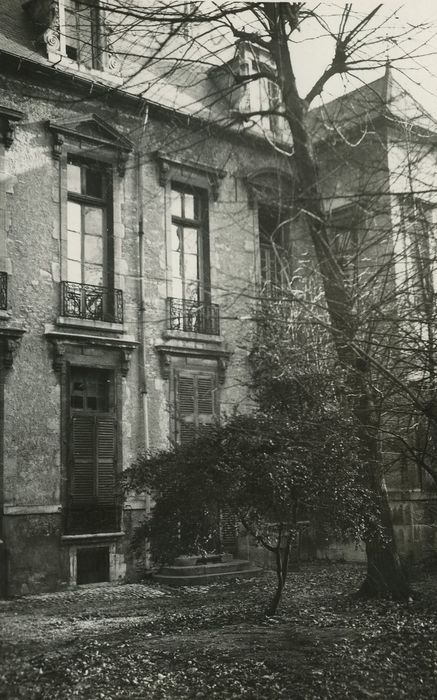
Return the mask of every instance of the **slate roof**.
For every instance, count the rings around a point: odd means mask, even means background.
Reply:
[[[175,71],[170,60],[159,59],[159,75],[166,69],[165,80],[158,79],[158,61],[138,72],[138,65],[129,60],[124,61],[122,67],[123,85],[119,87],[130,94],[141,95],[150,101],[188,115],[194,115],[224,125],[228,124],[230,119],[229,103],[217,95],[217,88],[210,76],[212,64],[227,61],[232,56],[216,52],[218,43],[210,53],[205,47],[198,47],[187,63]],[[317,141],[335,135],[335,130],[347,130],[354,126],[365,128],[374,124],[376,118],[382,115],[402,121],[409,119],[424,129],[437,131],[437,123],[404,89],[393,77],[391,70],[387,69],[382,77],[319,107],[310,111],[308,117],[310,128]],[[53,65],[36,45],[36,34],[31,22],[22,8],[22,0],[0,0],[0,51],[29,60],[62,73],[78,73],[72,68]],[[125,38],[127,53],[133,48],[140,59],[150,49],[145,31],[138,30],[133,41]],[[81,76],[105,84],[106,80],[105,74],[94,71],[92,75],[83,72]]]
[[[338,131],[346,133],[353,128],[359,128],[362,132],[367,128],[374,128],[377,121],[382,117],[394,123],[407,122],[419,128],[433,132],[437,131],[437,122],[405,89],[394,77],[391,67],[387,65],[383,76],[312,110],[308,114],[309,123],[315,139],[320,141],[335,135]]]

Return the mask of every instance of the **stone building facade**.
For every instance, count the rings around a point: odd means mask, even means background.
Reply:
[[[252,308],[260,284],[280,283],[281,270],[272,247],[280,211],[292,205],[295,179],[282,125],[264,121],[249,131],[225,120],[252,96],[239,92],[232,102],[217,99],[217,88],[226,92],[224,69],[214,69],[200,79],[180,88],[179,76],[156,92],[131,79],[135,71],[120,60],[115,43],[104,45],[98,3],[84,3],[78,25],[77,4],[69,0],[29,0],[23,7],[14,0],[6,0],[0,9],[0,123],[2,139],[0,145],[0,478],[2,594],[14,595],[103,580],[117,581],[135,575],[136,563],[128,547],[130,531],[149,508],[145,499],[119,500],[116,479],[140,451],[193,437],[201,424],[236,406],[250,410],[247,388]],[[327,198],[340,205],[362,186],[350,164],[334,174],[331,149],[323,153],[324,135],[318,140]],[[240,44],[232,60],[247,64],[249,48]],[[382,177],[386,184],[393,169],[386,159]],[[304,230],[296,223],[294,237],[301,247]],[[268,142],[277,139],[283,146],[275,151]],[[370,151],[363,145],[358,160]]]
[[[262,138],[219,127],[203,116],[200,95],[191,111],[150,100],[123,86],[117,55],[105,51],[98,61],[84,51],[91,46],[63,30],[73,3],[32,0],[23,7],[14,1],[1,4],[1,75],[0,79],[1,163],[0,271],[3,288],[1,319],[1,460],[0,479],[2,566],[7,568],[7,595],[14,595],[100,580],[116,581],[134,575],[135,564],[128,550],[129,532],[148,506],[145,500],[133,498],[122,504],[117,495],[117,476],[142,450],[167,444],[168,438],[187,439],[220,412],[247,403],[245,383],[249,333],[244,318],[250,316],[254,286],[259,273],[258,225],[254,197],[257,182],[290,179],[290,169],[284,157],[275,155]]]

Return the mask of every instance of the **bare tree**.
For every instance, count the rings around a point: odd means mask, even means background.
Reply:
[[[397,555],[384,480],[384,460],[381,451],[381,407],[377,400],[374,378],[375,369],[397,386],[416,408],[429,415],[434,411],[434,403],[423,404],[405,381],[389,368],[384,368],[382,342],[375,353],[375,338],[381,327],[382,307],[387,317],[400,290],[393,286],[392,274],[396,261],[396,251],[392,248],[379,271],[367,272],[366,283],[371,292],[358,313],[356,291],[339,259],[342,255],[337,244],[345,238],[331,234],[338,225],[331,222],[318,163],[322,146],[316,143],[317,134],[309,108],[335,76],[349,74],[356,70],[370,70],[381,65],[385,57],[380,45],[381,36],[388,31],[376,19],[380,5],[364,16],[356,17],[348,3],[339,12],[335,30],[318,8],[311,8],[303,3],[133,3],[129,5],[107,2],[108,8],[126,57],[125,87],[145,90],[146,95],[159,95],[160,86],[166,82],[166,100],[171,99],[170,83],[178,89],[187,88],[187,68],[195,74],[199,65],[214,70],[215,80],[203,106],[212,120],[218,103],[226,100],[231,109],[254,86],[270,95],[269,104],[261,98],[256,105],[249,100],[245,110],[235,110],[226,116],[217,109],[216,126],[238,127],[240,133],[248,129],[259,135],[265,134],[265,119],[274,119],[283,132],[285,144],[272,143],[272,148],[290,160],[298,183],[294,202],[311,243],[323,295],[323,322],[328,325],[339,363],[344,371],[345,383],[360,425],[361,455],[366,465],[366,486],[372,490],[382,518],[378,528],[369,533],[366,543],[368,570],[361,592],[372,595],[389,593],[397,598],[406,598],[410,592]],[[307,21],[333,40],[333,58],[307,93],[302,95],[298,88],[292,43]],[[227,58],[230,39],[251,48],[253,59],[245,72],[238,71]],[[375,200],[384,217],[390,184],[379,180],[370,205],[368,200],[364,207],[378,220]],[[133,25],[141,41],[134,46],[122,41]],[[343,144],[353,146],[333,124],[334,129]],[[185,95],[195,99],[194,78]],[[400,45],[405,37],[402,32],[392,40]],[[207,128],[199,133],[200,140],[207,138]],[[399,315],[396,311],[396,333],[399,328]],[[370,247],[375,248],[375,236]]]

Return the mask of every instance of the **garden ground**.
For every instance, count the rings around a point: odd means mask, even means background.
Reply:
[[[274,574],[267,573],[257,579],[236,581],[204,587],[173,589],[151,583],[116,586],[105,585],[0,602],[0,697],[7,699],[107,699],[254,698],[264,699],[367,698],[437,698],[437,574],[423,572],[414,584],[417,595],[410,603],[400,604],[386,601],[362,602],[351,597],[363,575],[362,567],[346,565],[309,565],[291,573],[278,615],[266,619],[262,613],[274,586]]]

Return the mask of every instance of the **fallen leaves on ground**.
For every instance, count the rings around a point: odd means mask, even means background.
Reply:
[[[115,700],[131,698],[164,699],[197,698],[309,699],[428,698],[437,697],[437,583],[433,574],[423,574],[414,585],[421,595],[405,605],[388,601],[362,601],[353,597],[363,574],[362,567],[346,565],[311,565],[290,573],[280,612],[269,619],[262,614],[274,586],[274,575],[269,573],[253,580],[239,580],[207,587],[173,589],[149,583],[86,590],[8,601],[0,606],[1,653],[0,696],[6,700],[48,698],[55,700],[74,698]]]

